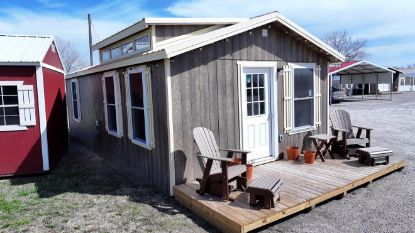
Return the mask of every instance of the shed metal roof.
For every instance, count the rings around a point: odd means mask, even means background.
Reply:
[[[392,70],[382,66],[363,60],[364,61],[354,62],[347,66],[343,66],[342,68],[335,70],[329,73],[331,75],[347,75],[362,74],[383,73],[387,73],[389,72],[394,73],[396,72]]]
[[[49,36],[23,35],[0,35],[0,62],[5,63],[11,63],[34,62],[42,62],[50,46],[53,41],[53,37]]]

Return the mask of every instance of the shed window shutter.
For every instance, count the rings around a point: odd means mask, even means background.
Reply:
[[[18,86],[18,93],[19,105],[18,103],[19,109],[20,125],[27,126],[32,126],[36,125],[35,105],[34,100],[34,94],[33,85],[21,85],[23,86]]]
[[[315,81],[315,124],[316,126],[320,126],[321,124],[321,68],[318,64],[317,66],[316,64],[314,77]]]
[[[287,133],[291,132],[292,128],[292,82],[293,70],[292,66],[288,65],[284,65],[286,66],[283,66],[283,85],[284,103],[283,107],[284,115],[284,132]]]
[[[105,128],[107,132],[109,131],[108,126],[108,118],[107,107],[107,103],[106,99],[107,97],[106,92],[106,88],[105,77],[103,77],[101,78],[102,82],[103,96],[103,104],[105,119]]]
[[[120,83],[118,74],[114,76],[114,83],[115,87],[114,89],[116,93],[116,97],[115,95],[116,101],[117,120],[117,130],[119,135],[122,136],[123,134],[123,122],[122,113],[121,98],[120,87]]]

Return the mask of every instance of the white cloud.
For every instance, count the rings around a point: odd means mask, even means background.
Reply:
[[[413,24],[415,8],[412,1],[408,0],[395,1],[392,4],[390,0],[369,0],[361,1],[339,0],[323,0],[319,1],[299,0],[294,1],[272,0],[255,1],[249,0],[180,0],[166,9],[172,14],[179,17],[250,17],[276,10],[289,18],[312,33],[320,37],[329,32],[339,30],[347,30],[350,34],[354,36],[368,39],[369,45],[374,44],[383,43],[383,49],[390,48],[391,51],[400,51],[401,55],[399,60],[390,59],[391,54],[386,54],[374,47],[369,47],[369,51],[373,53],[370,59],[381,60],[388,62],[392,65],[400,65],[396,62],[402,62],[404,65],[415,62],[415,57],[414,53],[406,52],[405,48],[409,46],[415,47],[415,32]],[[413,41],[406,43],[398,43],[402,39]]]

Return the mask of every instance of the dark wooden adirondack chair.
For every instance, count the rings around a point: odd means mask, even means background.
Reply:
[[[332,126],[332,132],[335,137],[336,135],[336,140],[333,145],[333,151],[341,155],[345,158],[349,158],[349,152],[351,148],[355,148],[370,147],[371,137],[371,131],[373,129],[365,127],[352,125],[349,113],[343,110],[339,109],[332,109],[330,112],[330,119]],[[367,131],[365,137],[362,137],[362,132],[363,130]],[[355,136],[352,128],[357,128],[357,133]]]
[[[200,188],[196,191],[201,194],[206,193],[221,196],[223,200],[229,200],[229,192],[231,191],[230,182],[236,181],[238,189],[244,190],[246,187],[246,162],[248,151],[233,149],[219,149],[214,136],[213,132],[205,128],[199,127],[193,129],[193,135],[200,152],[196,155],[206,160],[205,166],[202,179],[196,179],[200,184]],[[230,166],[230,162],[233,162],[233,156],[238,153],[242,155],[242,164]],[[223,151],[227,152],[227,157],[222,157],[219,151]]]

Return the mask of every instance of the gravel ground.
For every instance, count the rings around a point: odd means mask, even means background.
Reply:
[[[390,148],[394,150],[394,156],[406,160],[408,164],[402,172],[395,172],[374,182],[366,188],[359,188],[349,194],[341,200],[331,200],[319,206],[308,213],[301,213],[285,220],[264,228],[259,232],[295,232],[299,233],[344,232],[364,233],[373,232],[415,232],[415,175],[414,171],[415,159],[415,93],[408,94],[394,94],[393,101],[375,100],[354,100],[331,105],[335,108],[344,109],[350,113],[353,124],[370,127],[375,129],[372,134],[373,144]]]
[[[47,175],[0,179],[0,232],[182,232],[218,232],[215,228],[180,205],[171,198],[150,187],[128,177],[125,173],[115,170],[102,159],[76,143],[72,143],[70,149],[57,168]],[[357,189],[340,200],[331,200],[317,207],[309,213],[300,213],[258,230],[258,232],[302,232],[306,233],[337,232],[414,232],[415,226],[415,175],[414,171],[415,129],[415,94],[396,94],[393,101],[356,100],[333,105],[333,107],[347,110],[351,115],[353,123],[373,127],[373,145],[380,145],[393,149],[396,156],[407,161],[409,165],[401,172],[395,172],[373,183],[367,187]]]

